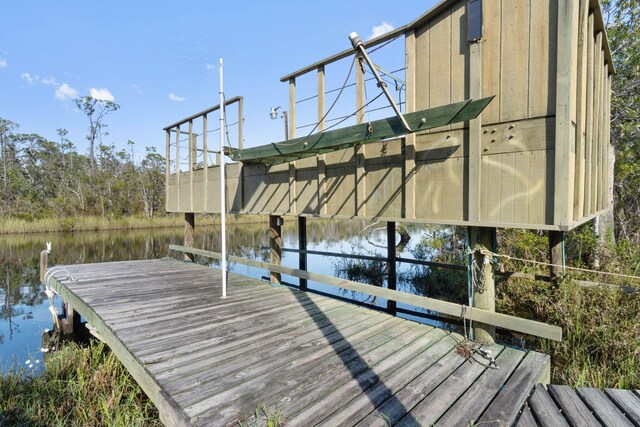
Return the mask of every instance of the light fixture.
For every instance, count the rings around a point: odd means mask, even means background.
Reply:
[[[277,110],[282,107],[279,106],[277,107],[272,107],[270,111],[270,116],[272,120],[276,120],[278,115]]]

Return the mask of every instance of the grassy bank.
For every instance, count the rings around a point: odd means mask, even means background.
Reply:
[[[81,347],[73,343],[66,344],[48,357],[46,364],[48,368],[40,373],[27,372],[22,369],[0,376],[0,425],[75,426],[161,426],[156,409],[118,360],[103,344],[95,342],[88,347]]]
[[[33,220],[15,219],[0,219],[0,234],[38,233],[47,232],[92,231],[113,230],[123,230],[172,227],[184,227],[184,217],[181,213],[150,218],[138,216],[129,216],[118,218],[114,218],[94,216],[51,218]],[[227,220],[230,224],[255,222],[262,217],[251,215],[228,215]],[[208,225],[219,224],[220,217],[212,215],[196,215],[196,225]]]
[[[561,342],[543,340],[528,342],[527,346],[539,349],[551,355],[552,361],[552,382],[576,386],[640,389],[640,297],[640,293],[630,294],[604,286],[588,288],[577,286],[568,279],[556,286],[549,283],[517,280],[498,286],[497,305],[499,311],[544,322],[562,327],[564,336]]]

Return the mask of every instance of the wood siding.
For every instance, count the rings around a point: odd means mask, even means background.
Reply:
[[[268,213],[330,217],[356,217],[446,224],[569,230],[609,208],[609,117],[612,68],[597,2],[584,0],[483,0],[483,34],[480,42],[467,41],[467,0],[444,2],[406,28],[406,112],[410,112],[474,98],[495,95],[494,99],[475,121],[450,125],[392,140],[338,151],[278,166],[230,165],[228,210],[233,213]],[[219,212],[216,195],[216,165],[208,171],[209,186],[203,186],[202,169],[168,176],[167,210],[177,212]],[[324,114],[324,72],[329,63],[317,66],[318,119]],[[295,80],[289,80],[291,103],[295,101]],[[363,105],[359,88],[355,107]],[[208,191],[208,202],[198,196]],[[356,89],[363,84],[359,75]]]

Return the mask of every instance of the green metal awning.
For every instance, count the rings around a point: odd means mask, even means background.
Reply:
[[[314,134],[294,139],[251,148],[231,150],[229,154],[231,159],[248,164],[259,164],[274,165],[351,147],[361,144],[379,141],[403,135],[408,133],[398,117],[393,116],[388,118],[329,131]],[[475,100],[468,100],[403,115],[413,132],[418,132],[455,123],[466,121],[476,118],[491,101],[494,96]]]

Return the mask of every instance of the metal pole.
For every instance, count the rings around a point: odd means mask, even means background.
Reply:
[[[226,225],[225,221],[226,207],[225,182],[224,140],[224,129],[225,119],[224,111],[225,107],[224,103],[223,80],[223,61],[221,57],[219,61],[220,81],[220,159],[220,201],[221,223],[221,252],[222,256],[221,263],[222,285],[222,298],[227,298],[227,267],[226,238]]]
[[[412,132],[404,117],[400,111],[393,98],[388,90],[385,82],[381,78],[377,71],[376,67],[370,59],[364,47],[364,45],[357,33],[353,32],[348,36],[355,51],[360,53],[374,75],[376,79],[378,87],[380,87],[388,100],[397,116],[400,120],[407,132]]]

